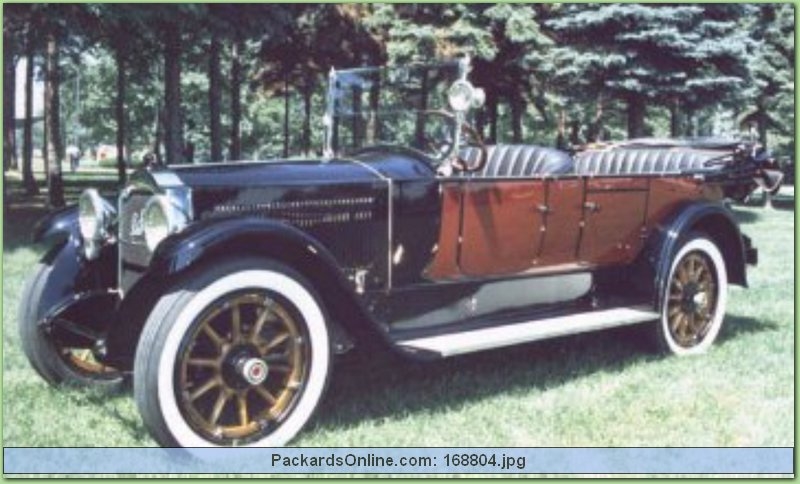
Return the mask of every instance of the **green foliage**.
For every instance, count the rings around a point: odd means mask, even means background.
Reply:
[[[240,122],[244,158],[282,155],[284,122],[287,117],[290,154],[318,149],[327,73],[332,67],[423,62],[469,54],[473,59],[472,81],[487,89],[487,107],[476,116],[476,124],[497,139],[553,144],[557,138],[579,141],[625,137],[632,123],[642,122],[646,133],[668,135],[724,134],[754,124],[780,153],[790,154],[794,145],[794,8],[788,4],[340,4],[245,4],[138,5],[134,4],[6,4],[3,31],[21,43],[28,25],[57,33],[61,41],[64,86],[63,113],[67,143],[78,139],[87,144],[113,144],[115,137],[114,103],[118,62],[124,62],[127,91],[125,95],[126,139],[132,153],[153,149],[158,111],[163,108],[164,33],[178,25],[183,33],[181,117],[185,139],[195,146],[197,160],[210,159],[209,59],[208,48],[212,34],[221,40],[220,126],[225,147],[232,127],[231,90],[239,88],[244,112]],[[231,77],[231,47],[239,39],[244,40],[243,83],[235,87]],[[73,96],[78,71],[81,85],[78,103]]]

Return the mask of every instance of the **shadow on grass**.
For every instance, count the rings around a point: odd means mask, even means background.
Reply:
[[[768,320],[761,320],[750,317],[737,316],[733,315],[727,315],[723,325],[717,338],[716,344],[724,344],[729,341],[746,334],[768,331],[780,331],[780,325],[774,321]]]
[[[401,416],[421,412],[437,412],[455,409],[470,403],[499,396],[549,389],[598,373],[618,373],[633,365],[660,360],[662,356],[653,349],[647,337],[650,327],[641,325],[567,337],[425,363],[414,363],[388,354],[372,355],[362,352],[354,352],[337,361],[328,392],[309,428],[332,430],[368,421]],[[729,315],[718,340],[721,344],[747,333],[778,330],[776,323]]]
[[[419,412],[436,412],[457,408],[468,403],[505,394],[524,393],[556,387],[598,372],[619,372],[631,365],[661,358],[656,353],[644,350],[642,328],[620,328],[612,330],[567,337],[425,363],[410,362],[394,355],[357,352],[347,355],[336,364],[328,392],[312,425],[329,430],[361,422]]]

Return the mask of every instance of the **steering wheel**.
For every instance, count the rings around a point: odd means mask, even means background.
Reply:
[[[432,134],[423,129],[419,142],[423,145],[418,148],[423,148],[426,153],[433,156],[436,160],[443,160],[445,156],[451,152],[455,144],[454,137],[449,133],[450,129],[446,129],[442,126],[439,126],[439,132]],[[448,125],[452,125],[454,121],[454,116],[446,111],[442,110],[421,110],[418,115],[442,118]]]
[[[480,133],[470,125],[465,122],[461,124],[460,130],[465,139],[470,140],[473,146],[479,150],[479,155],[477,160],[473,163],[468,162],[457,153],[455,158],[452,163],[453,167],[458,170],[465,173],[472,173],[477,172],[483,169],[488,159],[488,151]]]

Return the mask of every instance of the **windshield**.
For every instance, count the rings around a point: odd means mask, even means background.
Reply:
[[[352,153],[371,146],[396,145],[415,149],[436,160],[444,160],[454,148],[456,122],[448,107],[447,94],[452,84],[466,75],[467,63],[462,60],[435,64],[380,68],[359,68],[331,72],[326,113],[326,152],[329,156]]]

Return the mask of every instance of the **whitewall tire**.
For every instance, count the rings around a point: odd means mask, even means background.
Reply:
[[[324,309],[312,286],[299,273],[277,262],[249,258],[224,262],[185,278],[157,303],[146,322],[137,349],[134,367],[134,394],[146,427],[161,445],[187,447],[231,446],[282,446],[291,440],[311,417],[324,392],[330,372],[330,341]]]
[[[657,339],[662,350],[678,355],[690,355],[702,353],[708,350],[717,337],[722,326],[727,302],[728,282],[726,269],[722,254],[717,246],[713,241],[701,234],[690,234],[684,240],[671,262],[667,282],[662,294],[662,310],[657,332]]]

